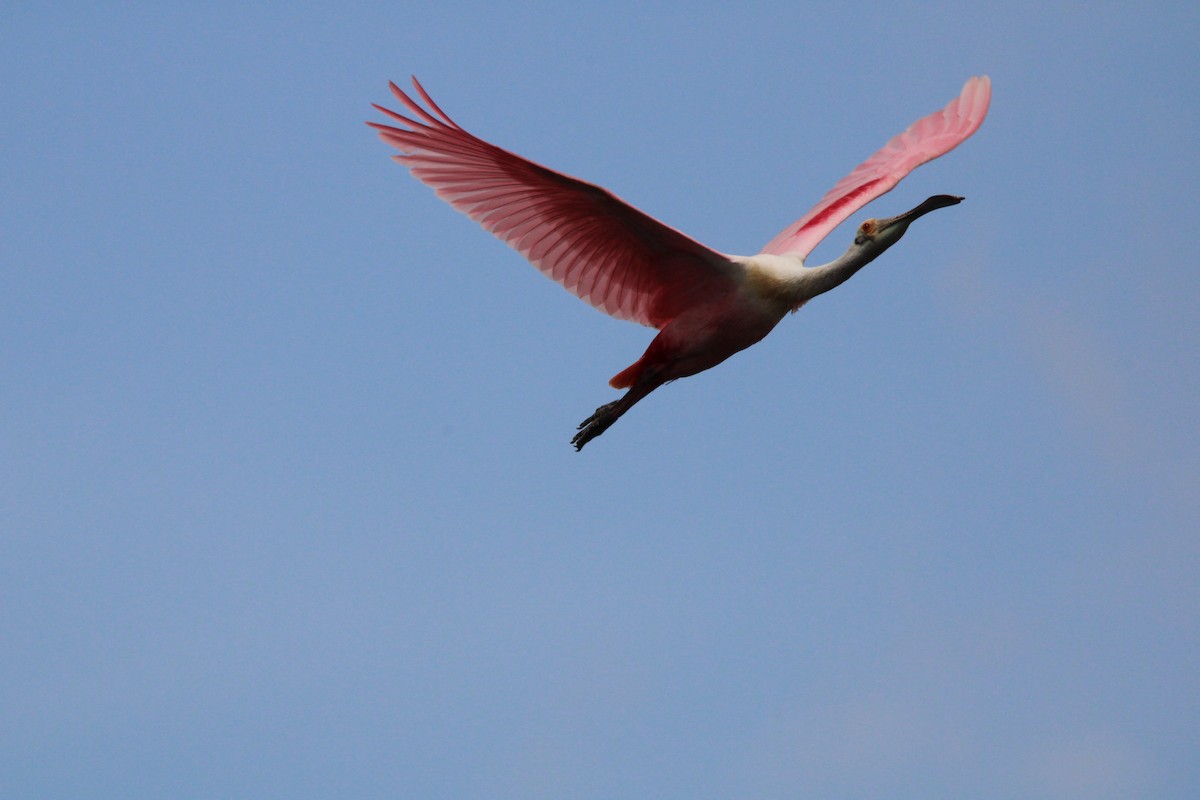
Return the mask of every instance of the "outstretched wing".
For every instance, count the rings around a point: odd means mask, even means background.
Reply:
[[[969,79],[958,96],[943,109],[919,120],[889,142],[835,185],[807,214],[784,230],[763,248],[763,252],[771,254],[791,253],[806,258],[820,241],[849,216],[872,200],[891,190],[915,168],[946,153],[967,139],[978,129],[987,113],[991,91],[989,77],[983,76]]]
[[[613,316],[660,328],[686,308],[711,294],[731,290],[735,266],[724,256],[629,205],[605,189],[543,167],[471,135],[451,121],[413,77],[413,87],[428,108],[423,107],[393,83],[388,85],[416,120],[379,106],[374,107],[405,127],[367,123],[378,130],[382,139],[403,153],[394,157],[446,201],[521,253],[542,272],[585,301]]]

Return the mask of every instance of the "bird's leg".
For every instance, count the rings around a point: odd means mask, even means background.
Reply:
[[[604,432],[633,404],[625,404],[625,400],[633,390],[631,389],[621,399],[607,403],[601,406],[578,426],[578,431],[570,442],[578,452],[590,441]]]
[[[623,412],[616,410],[622,400],[617,400],[605,404],[601,406],[578,426],[578,432],[573,438],[571,442],[578,452],[589,441],[607,430]]]
[[[602,405],[578,426],[578,431],[572,439],[571,444],[579,451],[590,441],[603,433],[621,416],[640,400],[664,382],[658,376],[658,370],[646,369],[631,388],[619,399]]]

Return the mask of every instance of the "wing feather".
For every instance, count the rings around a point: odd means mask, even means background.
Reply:
[[[374,106],[401,127],[370,122],[384,141],[402,151],[394,158],[441,197],[521,253],[541,271],[580,298],[614,317],[633,320],[652,327],[661,327],[693,303],[704,301],[706,286],[715,294],[731,290],[738,267],[728,258],[629,205],[605,189],[549,169],[479,139],[455,124],[413,77],[413,86],[424,107],[392,82],[390,89],[412,116]],[[681,287],[688,287],[687,301],[681,300]]]
[[[764,247],[763,252],[771,254],[796,254],[805,259],[820,241],[849,216],[872,200],[891,190],[915,168],[948,152],[972,135],[982,123],[989,107],[991,90],[989,77],[983,76],[969,79],[958,96],[943,109],[919,120],[889,142],[840,181],[806,214],[779,234]]]

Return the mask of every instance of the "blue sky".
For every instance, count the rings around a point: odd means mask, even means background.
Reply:
[[[0,793],[6,797],[796,798],[1193,798],[1200,795],[1200,425],[1200,279],[1195,260],[1200,14],[1191,4],[729,4],[448,4],[26,6],[5,15],[0,93],[0,399]],[[615,394],[605,381],[640,355],[652,332],[604,317],[564,292],[408,176],[363,122],[411,72],[470,131],[540,162],[598,183],[720,251],[752,254],[893,133],[948,101],[972,74],[992,76],[993,110],[978,135],[851,219],[898,214],[933,193],[965,194],[967,202],[926,217],[887,255],[719,368],[659,390],[578,455],[567,444],[577,422]],[[818,263],[846,247],[849,224],[813,254]]]

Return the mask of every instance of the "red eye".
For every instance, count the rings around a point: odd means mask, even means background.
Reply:
[[[868,220],[863,223],[861,227],[862,233],[867,234],[873,234],[875,230],[875,220]]]

